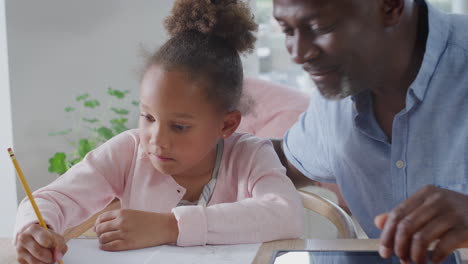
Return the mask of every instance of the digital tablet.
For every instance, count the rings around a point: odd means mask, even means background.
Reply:
[[[275,252],[274,253],[269,264],[368,264],[380,263],[385,264],[400,264],[400,261],[398,257],[394,256],[388,259],[384,259],[380,257],[377,251],[329,251],[307,250],[280,250]],[[462,264],[459,253],[458,252],[454,252],[441,263],[444,264]],[[428,259],[427,263],[431,263]]]

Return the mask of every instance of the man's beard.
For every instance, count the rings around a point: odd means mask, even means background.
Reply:
[[[329,100],[333,100],[335,101],[343,99],[349,96],[355,95],[362,91],[358,86],[353,87],[353,86],[349,77],[345,76],[341,79],[341,81],[339,87],[332,87],[335,89],[330,89],[329,87],[325,87],[317,83],[317,87],[319,91],[323,97]]]

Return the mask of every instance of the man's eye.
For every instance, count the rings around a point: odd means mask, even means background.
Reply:
[[[177,132],[183,132],[187,131],[190,127],[191,126],[177,124],[173,124],[175,125],[172,125],[173,130]]]
[[[335,25],[325,26],[311,25],[310,27],[310,31],[317,35],[326,34],[330,33],[336,29]]]
[[[290,28],[286,28],[284,27],[283,26],[282,31],[285,35],[290,36],[294,35],[294,30]]]

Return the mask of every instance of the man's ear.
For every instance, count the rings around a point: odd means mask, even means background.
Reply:
[[[223,125],[223,127],[221,131],[221,136],[222,138],[226,138],[228,137],[235,132],[239,125],[242,117],[240,111],[237,110],[226,113],[224,118]]]
[[[405,5],[406,0],[379,0],[380,4],[381,15],[384,26],[389,27],[397,25],[400,21]]]

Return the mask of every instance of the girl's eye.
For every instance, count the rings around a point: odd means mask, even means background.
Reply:
[[[144,113],[140,114],[140,116],[145,118],[146,121],[150,122],[154,122],[155,120],[153,117],[146,114],[142,114]]]
[[[173,124],[175,125],[172,125],[173,130],[177,132],[183,132],[187,131],[190,127],[191,126],[177,124]]]

